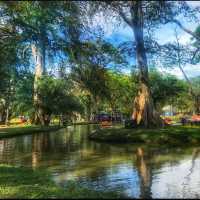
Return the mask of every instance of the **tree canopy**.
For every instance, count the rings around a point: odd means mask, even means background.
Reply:
[[[30,2],[0,1],[0,46],[1,50],[0,55],[0,121],[5,121],[14,116],[21,115],[28,115],[32,123],[48,125],[54,116],[58,116],[62,120],[79,114],[82,118],[90,120],[101,111],[107,111],[111,112],[120,111],[127,117],[132,117],[138,125],[149,127],[162,125],[160,114],[163,107],[168,104],[173,104],[179,107],[188,105],[198,113],[200,108],[199,79],[189,78],[183,67],[188,64],[197,64],[199,60],[199,27],[198,23],[195,31],[190,30],[181,22],[180,17],[193,21],[198,20],[198,10],[188,5],[187,1],[108,1],[95,2],[63,1],[38,1]],[[117,45],[106,37],[97,24],[94,29],[91,22],[98,13],[107,18],[115,18],[115,22],[122,23],[132,29],[133,37],[131,41],[123,42]],[[180,43],[180,38],[175,34],[176,41],[171,43],[159,44],[154,37],[156,32],[165,24],[173,24],[191,36],[191,42],[186,45]],[[178,79],[174,76],[158,72],[158,61],[166,68],[179,68],[185,77],[185,81]],[[131,68],[132,73],[126,72]]]

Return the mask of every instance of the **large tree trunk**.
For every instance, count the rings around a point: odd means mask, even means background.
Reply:
[[[35,70],[34,87],[34,105],[36,110],[35,111],[35,116],[34,123],[37,124],[48,125],[48,123],[47,123],[44,109],[42,107],[42,101],[38,93],[38,80],[41,78],[45,71],[45,46],[41,41],[41,44],[37,45],[32,45],[32,53],[35,60],[35,65],[36,63]]]
[[[92,99],[90,95],[88,95],[88,97],[87,101],[88,101],[86,105],[85,116],[85,118],[89,123],[92,119],[92,106],[93,104]]]
[[[6,118],[6,101],[5,99],[3,103],[2,101],[2,106],[0,112],[0,124],[5,124]]]
[[[11,83],[12,82],[10,78],[9,82],[8,87],[7,85],[8,89],[7,94],[5,100],[5,125],[9,126],[9,122],[11,115],[10,108],[11,104],[12,92],[11,93],[12,89],[11,90],[12,86]]]
[[[134,106],[133,111],[132,118],[136,121],[137,125],[143,126],[145,127],[160,126],[162,125],[162,121],[158,113],[155,109],[153,103],[151,95],[150,90],[146,84],[142,83],[141,84],[138,93],[134,100]]]
[[[10,115],[9,111],[9,107],[7,107],[6,112],[6,118],[5,123],[8,127],[9,125],[9,115]]]
[[[196,95],[195,98],[195,112],[196,114],[200,114],[200,96],[198,95]]]
[[[92,102],[91,111],[91,115],[92,113],[91,117],[92,121],[96,121],[97,123],[98,120],[97,115],[98,117],[99,111],[98,107],[99,103],[98,105],[99,101],[97,96],[91,96],[91,104]]]
[[[139,70],[139,77],[140,85],[137,96],[136,97],[134,101],[134,107],[133,111],[132,118],[136,121],[137,125],[141,125],[147,127],[156,126],[160,126],[163,124],[161,119],[156,111],[155,111],[151,95],[149,83],[147,59],[144,45],[143,32],[143,16],[142,5],[142,1],[133,2],[134,4],[132,12],[132,19],[133,29],[136,45],[136,57],[137,63]]]

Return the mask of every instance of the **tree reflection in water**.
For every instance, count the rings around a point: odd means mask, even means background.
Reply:
[[[136,167],[137,167],[140,180],[140,198],[151,198],[152,195],[151,194],[152,176],[152,171],[151,166],[147,163],[146,159],[147,155],[145,155],[144,149],[140,147],[138,147],[136,153]]]
[[[36,134],[37,135],[33,135],[32,140],[32,168],[35,169],[36,169],[36,166],[37,168],[39,161],[40,163],[41,153],[41,143],[40,145],[41,141],[41,137],[40,136]]]
[[[195,161],[196,161],[200,154],[200,148],[194,148],[192,154],[191,163],[191,167],[189,169],[189,173],[185,175],[187,176],[184,177],[185,180],[183,184],[184,185],[182,193],[183,193],[183,197],[185,196],[188,191],[187,190],[188,184],[191,180],[191,177],[194,172],[195,165]],[[197,199],[199,196],[196,196]]]

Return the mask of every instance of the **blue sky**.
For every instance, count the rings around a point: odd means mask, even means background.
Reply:
[[[134,38],[132,30],[125,24],[119,24],[112,26],[117,22],[113,21],[110,21],[104,18],[103,15],[98,15],[94,21],[99,25],[100,24],[105,34],[105,39],[111,42],[115,45],[116,45],[122,42],[128,41],[132,41]],[[176,26],[175,24],[166,24],[168,25],[164,25],[158,29],[155,33],[155,37],[157,41],[161,44],[164,44],[169,42],[173,42],[175,39],[174,34],[174,30]],[[200,64],[194,65],[186,64],[188,65],[183,66],[185,71],[188,75],[190,77],[200,76]],[[187,33],[182,30],[178,27],[177,26],[177,30],[180,41],[182,44],[186,44],[190,42],[190,40],[191,36]],[[167,72],[175,75],[180,78],[184,78],[181,72],[178,68],[168,69],[167,69],[163,67],[159,67],[158,70],[162,72]],[[195,22],[188,22],[183,18],[179,19],[183,25],[192,31],[194,31],[198,24]],[[188,1],[188,4],[193,7],[200,6],[200,1]]]

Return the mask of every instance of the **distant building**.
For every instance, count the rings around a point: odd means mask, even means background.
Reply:
[[[94,116],[94,120],[97,121],[102,121],[106,120],[110,121],[121,122],[123,120],[123,116],[121,112],[117,111],[108,113],[107,112],[103,112],[103,111],[98,114]]]
[[[164,117],[165,116],[173,116],[176,112],[176,108],[171,105],[166,105],[168,106],[164,106],[162,109]]]

